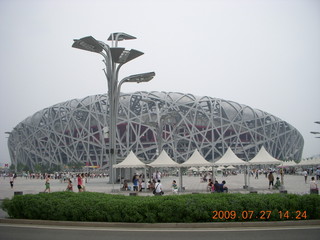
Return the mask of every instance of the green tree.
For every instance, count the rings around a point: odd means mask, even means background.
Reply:
[[[35,164],[33,168],[36,173],[41,173],[41,165],[39,164]]]
[[[17,172],[20,173],[21,173],[26,166],[24,164],[20,163],[18,163],[17,166]]]
[[[27,165],[26,164],[22,170],[25,172],[27,172],[31,170],[31,168]]]
[[[76,162],[74,165],[75,170],[82,171],[83,170],[84,164],[83,162]]]
[[[10,171],[13,172],[15,171],[15,165],[13,164],[11,164],[9,168]]]
[[[55,164],[51,165],[51,166],[49,170],[50,173],[59,172],[60,172],[62,168],[61,165],[58,165]]]

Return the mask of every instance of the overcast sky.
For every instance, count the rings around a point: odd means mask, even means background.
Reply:
[[[140,50],[146,54],[122,67],[119,79],[133,74],[152,71],[156,71],[156,76],[150,83],[134,84],[123,84],[122,92],[147,91],[166,91],[188,93],[200,96],[211,96],[233,101],[268,112],[288,122],[300,131],[305,141],[303,157],[309,157],[320,153],[320,139],[313,136],[309,131],[320,131],[320,125],[313,122],[320,120],[320,1],[314,0],[122,0],[0,0],[0,110],[1,114],[0,127],[0,162],[10,162],[5,131],[10,131],[20,122],[29,116],[42,109],[73,98],[81,98],[91,95],[105,93],[107,89],[105,76],[102,70],[104,66],[101,55],[72,48],[72,40],[91,35],[99,40],[106,41],[111,32],[123,32],[136,36],[136,40],[120,42],[118,46]]]

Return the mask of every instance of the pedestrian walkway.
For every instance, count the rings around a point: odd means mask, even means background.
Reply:
[[[216,178],[220,184],[222,180],[225,180],[230,192],[233,193],[250,193],[250,191],[256,191],[259,193],[275,193],[280,191],[278,190],[268,190],[268,180],[264,175],[260,175],[258,179],[251,177],[249,178],[248,189],[244,189],[245,182],[243,173],[238,175],[231,175],[227,177],[220,175],[216,176]],[[13,188],[11,189],[9,182],[9,178],[0,178],[0,199],[9,198],[13,197],[15,192],[23,192],[23,194],[36,194],[45,190],[45,180],[37,179],[28,179],[21,177],[15,179]],[[108,178],[89,178],[86,184],[86,191],[95,192],[130,195],[128,191],[120,191],[120,184],[108,184]],[[284,180],[284,188],[288,193],[299,194],[309,194],[309,186],[310,176],[306,184],[302,175],[285,175]],[[183,176],[183,185],[185,189],[185,193],[206,193],[207,182],[201,182],[199,176]],[[164,191],[166,195],[172,194],[171,187],[172,180],[176,180],[179,185],[179,178],[174,176],[170,176],[168,177],[164,177],[161,181]],[[65,191],[67,184],[57,179],[50,179],[51,192]],[[152,192],[139,192],[138,195],[152,195]],[[78,192],[75,182],[74,184],[73,191]],[[320,186],[320,180],[316,183]]]

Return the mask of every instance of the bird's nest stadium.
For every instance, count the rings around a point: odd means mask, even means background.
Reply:
[[[196,148],[208,162],[216,162],[230,147],[237,156],[243,160],[248,161],[256,155],[262,146],[274,157],[281,160],[300,160],[302,155],[304,140],[300,132],[288,123],[268,113],[234,102],[206,96],[198,97],[193,95],[174,92],[137,92],[120,95],[116,134],[116,146],[117,162],[123,160],[131,150],[145,163],[149,163],[156,159],[160,150],[164,149],[172,159],[180,164],[189,158]],[[55,165],[64,166],[79,162],[87,165],[104,167],[108,165],[109,139],[108,133],[109,111],[108,96],[104,94],[85,97],[81,99],[75,99],[60,103],[37,112],[18,124],[9,135],[8,142],[9,151],[12,163],[16,165],[20,163],[31,168],[38,164]]]

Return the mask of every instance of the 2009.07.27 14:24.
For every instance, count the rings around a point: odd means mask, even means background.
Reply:
[[[267,220],[271,217],[272,211],[268,210],[263,210],[259,212],[255,213],[255,211],[247,210],[245,210],[240,212],[238,215],[236,211],[212,211],[213,214],[212,219],[217,220],[233,220],[237,218],[243,220],[258,219],[263,220]],[[279,211],[277,212],[279,219],[297,219],[295,220],[307,219],[307,212],[298,210],[294,212],[284,211]]]

